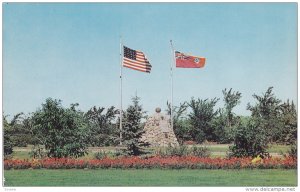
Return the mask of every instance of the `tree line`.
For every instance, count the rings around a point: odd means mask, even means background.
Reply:
[[[276,97],[273,92],[273,87],[269,87],[263,95],[252,95],[257,102],[253,105],[248,104],[247,108],[251,113],[250,117],[239,116],[232,111],[240,102],[242,95],[240,92],[226,89],[222,90],[224,104],[223,108],[215,109],[219,98],[207,99],[193,98],[173,107],[173,115],[174,131],[178,141],[182,144],[187,141],[191,141],[195,143],[202,143],[205,141],[221,143],[231,143],[230,154],[237,157],[248,156],[267,156],[266,150],[269,143],[282,143],[295,146],[297,138],[297,113],[295,104],[288,100],[283,102]],[[18,146],[22,146],[33,145],[32,156],[65,157],[79,157],[85,155],[89,146],[117,146],[120,142],[119,117],[120,111],[113,106],[106,108],[94,106],[86,112],[81,111],[77,109],[79,104],[72,104],[67,108],[63,107],[60,100],[49,98],[42,104],[41,108],[28,115],[21,113],[17,114],[9,121],[3,113],[4,141],[4,152],[6,156],[12,153],[13,147]],[[131,104],[127,109],[123,111],[123,133],[123,142],[129,155],[139,155],[144,151],[141,149],[149,144],[138,141],[143,132],[144,124],[142,120],[147,118],[146,112],[143,109],[139,97],[134,97]],[[171,112],[171,104],[167,102],[167,112],[170,116]]]

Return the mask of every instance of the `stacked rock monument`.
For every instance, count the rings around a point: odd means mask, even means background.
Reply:
[[[148,118],[145,125],[144,129],[145,133],[142,135],[141,140],[150,144],[150,146],[167,146],[171,145],[172,146],[178,146],[179,144],[170,123],[170,117],[166,115],[160,114],[161,110],[160,108],[156,108],[156,113]]]

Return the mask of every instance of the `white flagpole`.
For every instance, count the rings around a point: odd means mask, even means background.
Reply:
[[[171,127],[173,131],[173,66],[175,62],[175,53],[172,41],[171,39],[170,41],[172,53],[172,58],[173,62],[171,62],[170,68],[171,84]]]
[[[120,130],[120,147],[122,144],[122,68],[123,52],[122,42],[122,38],[120,35],[120,122],[119,126]]]

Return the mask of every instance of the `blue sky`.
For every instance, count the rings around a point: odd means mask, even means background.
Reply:
[[[255,104],[253,93],[261,95],[268,87],[273,86],[275,95],[282,100],[290,99],[297,103],[297,3],[291,3],[104,3],[75,4],[67,3],[3,3],[3,110],[5,114],[13,115],[19,112],[29,113],[35,111],[49,97],[62,100],[62,104],[67,107],[72,103],[80,103],[79,109],[86,111],[94,105],[107,107],[112,105],[118,107],[120,102],[119,79],[119,43],[121,34],[124,45],[144,52],[152,65],[152,70],[150,74],[123,68],[123,109],[131,103],[131,97],[137,94],[141,99],[144,109],[152,113],[157,106],[165,110],[167,100],[170,100],[170,64],[172,60],[169,40],[173,39],[175,50],[207,58],[206,65],[203,69],[184,69],[178,68],[174,70],[174,104],[177,105],[181,102],[188,101],[193,97],[202,99],[220,97],[217,107],[223,107],[222,90],[231,88],[242,93],[241,104],[235,108],[235,112],[240,115],[250,115],[246,108],[247,103]]]

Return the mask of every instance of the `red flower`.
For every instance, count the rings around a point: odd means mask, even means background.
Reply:
[[[181,157],[177,156],[166,157],[156,156],[144,158],[138,157],[122,157],[114,159],[109,158],[105,158],[100,160],[95,159],[89,160],[76,159],[68,158],[47,158],[39,160],[34,159],[30,161],[26,160],[17,160],[19,159],[11,160],[4,160],[4,169],[23,169],[32,168],[62,169],[78,168],[76,169],[91,168],[93,169],[98,168],[190,168],[195,169],[195,168],[218,169],[229,169],[252,168],[280,168],[293,169],[297,168],[297,161],[291,157],[283,158],[265,158],[262,162],[255,164],[251,163],[251,158],[204,158],[193,156],[185,156]]]

